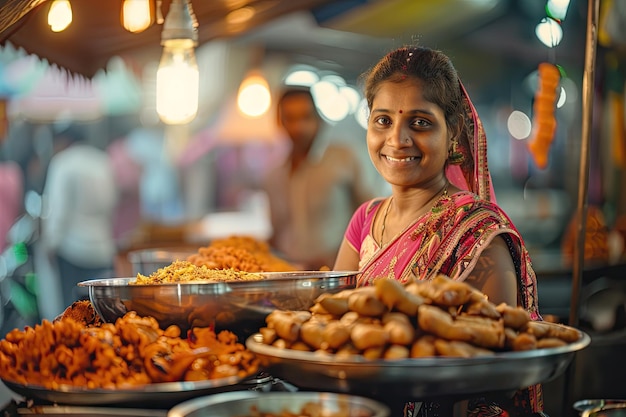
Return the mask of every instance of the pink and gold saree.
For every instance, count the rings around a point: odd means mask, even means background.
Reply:
[[[497,235],[503,237],[508,247],[515,266],[518,285],[518,303],[529,312],[533,320],[541,320],[538,308],[536,277],[528,253],[521,236],[508,217],[496,204],[487,163],[487,142],[482,125],[465,89],[461,86],[465,99],[465,133],[459,139],[459,150],[463,155],[463,162],[459,165],[447,165],[446,176],[451,183],[463,191],[439,199],[430,211],[418,218],[401,233],[383,247],[379,247],[372,234],[372,224],[383,199],[373,200],[361,206],[355,213],[344,236],[360,256],[360,271],[359,286],[369,285],[374,280],[381,277],[389,277],[405,282],[412,279],[427,280],[442,272],[456,280],[464,280],[471,272],[482,252]],[[516,407],[533,412],[540,412],[543,407],[540,385],[519,392],[515,397]],[[507,412],[492,414],[504,416]],[[481,413],[476,415],[493,415]]]

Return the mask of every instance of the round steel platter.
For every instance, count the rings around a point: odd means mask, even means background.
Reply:
[[[201,381],[186,381],[150,384],[134,388],[122,389],[92,389],[70,386],[63,386],[58,389],[49,389],[41,386],[20,384],[3,379],[4,384],[11,390],[27,399],[41,400],[53,403],[72,405],[125,405],[134,406],[139,405],[146,408],[169,408],[181,402],[199,396],[242,389],[246,389],[238,384],[244,380],[236,376],[225,378]]]
[[[579,340],[566,346],[517,352],[496,353],[492,356],[465,358],[437,357],[399,360],[366,360],[358,356],[338,359],[331,354],[277,348],[263,343],[261,334],[252,335],[246,341],[246,346],[260,358],[270,373],[286,380],[303,389],[327,390],[369,396],[373,398],[385,398],[391,395],[409,400],[428,399],[437,397],[462,396],[490,392],[515,390],[551,380],[563,373],[572,360],[576,352],[586,347],[590,342],[590,337],[582,332]]]

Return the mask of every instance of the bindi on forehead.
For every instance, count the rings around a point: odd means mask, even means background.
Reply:
[[[403,112],[402,108],[401,110],[400,108],[399,113],[402,114]]]

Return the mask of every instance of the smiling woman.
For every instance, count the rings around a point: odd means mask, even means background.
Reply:
[[[519,233],[502,209],[496,205],[486,158],[486,138],[479,118],[449,58],[441,52],[422,47],[407,47],[392,51],[376,64],[365,78],[365,94],[370,112],[367,134],[367,142],[370,158],[381,176],[391,185],[392,195],[384,199],[379,198],[365,203],[356,211],[346,231],[334,268],[360,270],[359,286],[371,285],[381,278],[391,278],[406,283],[416,280],[431,280],[441,273],[459,281],[467,281],[484,293],[491,302],[521,306],[532,320],[540,320],[536,295],[536,280],[525,245]],[[508,416],[503,408],[517,409],[524,404],[526,415],[542,411],[541,388],[534,386],[518,393],[514,399],[502,398],[503,404],[495,405],[478,398],[469,402],[468,410],[472,416]],[[427,405],[418,410],[411,404],[405,409],[408,415],[429,416],[434,407]]]

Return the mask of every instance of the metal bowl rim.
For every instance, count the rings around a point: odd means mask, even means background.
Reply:
[[[606,405],[624,404],[626,407],[626,399],[601,399],[584,399],[574,402],[573,406],[574,410],[581,412],[591,409],[595,409],[598,407],[602,407]]]
[[[220,388],[235,385],[243,381],[252,375],[242,376],[236,375],[224,378],[212,379],[197,381],[179,381],[147,384],[124,388],[107,389],[101,388],[90,389],[69,385],[60,385],[58,389],[51,389],[40,385],[32,384],[23,384],[1,378],[2,382],[6,384],[8,388],[15,387],[20,387],[29,391],[54,392],[58,393],[77,394],[85,393],[92,394],[116,394],[165,393],[172,393],[184,391],[193,391],[214,388]]]
[[[253,273],[266,277],[261,280],[237,281],[217,281],[195,280],[154,284],[130,284],[137,277],[118,277],[97,279],[93,279],[79,282],[77,285],[83,287],[161,287],[168,286],[191,285],[233,284],[238,285],[258,282],[287,281],[301,281],[314,280],[337,279],[354,277],[360,273],[357,271],[295,271],[291,272],[265,272]]]
[[[287,392],[271,392],[263,393],[255,391],[233,391],[228,392],[202,396],[191,399],[178,404],[171,408],[168,412],[167,417],[183,417],[187,416],[192,412],[215,405],[224,404],[245,400],[263,399],[269,401],[273,398],[287,397],[292,398],[295,396],[312,400],[324,401],[324,397],[331,399],[339,399],[343,398],[356,400],[373,411],[372,417],[384,417],[390,415],[390,410],[386,405],[373,399],[357,395],[341,393],[309,391]]]

